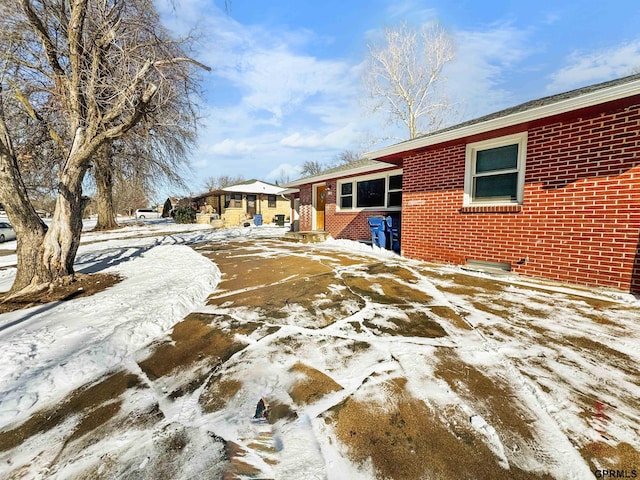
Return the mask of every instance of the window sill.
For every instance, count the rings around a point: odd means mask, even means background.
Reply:
[[[363,208],[343,209],[336,209],[335,212],[337,214],[343,213],[344,214],[355,214],[363,212],[399,212],[403,209],[400,207],[361,207]]]
[[[511,204],[507,205],[472,205],[464,206],[458,210],[461,213],[520,213],[522,205],[518,204]]]

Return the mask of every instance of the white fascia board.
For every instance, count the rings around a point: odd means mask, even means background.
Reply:
[[[400,153],[430,146],[507,127],[577,110],[640,94],[640,79],[631,82],[586,93],[581,95],[556,102],[488,120],[478,123],[449,130],[397,144],[376,151],[365,153],[365,157],[373,160]]]

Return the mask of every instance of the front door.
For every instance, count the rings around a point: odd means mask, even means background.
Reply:
[[[325,216],[326,194],[326,185],[320,185],[316,187],[315,226],[315,230],[325,231]]]
[[[252,217],[257,213],[256,208],[257,200],[257,196],[255,195],[247,195],[246,199],[247,201],[246,209],[246,213],[251,217]]]

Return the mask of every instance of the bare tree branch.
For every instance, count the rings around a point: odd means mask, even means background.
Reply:
[[[372,111],[384,109],[391,123],[397,121],[407,126],[408,138],[414,138],[440,126],[449,108],[449,103],[438,89],[439,85],[443,80],[442,69],[454,57],[454,46],[450,37],[438,23],[429,23],[416,30],[403,23],[398,28],[386,28],[383,44],[369,45],[369,55],[368,68],[362,78],[373,102]]]

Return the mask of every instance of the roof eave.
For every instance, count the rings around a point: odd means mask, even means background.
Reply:
[[[332,172],[321,174],[292,181],[285,184],[286,187],[295,187],[307,184],[319,183],[328,180],[340,177],[350,176],[384,169],[393,167],[397,165],[389,163],[379,162],[379,165],[375,165],[369,164],[350,169],[342,170],[338,172]]]

